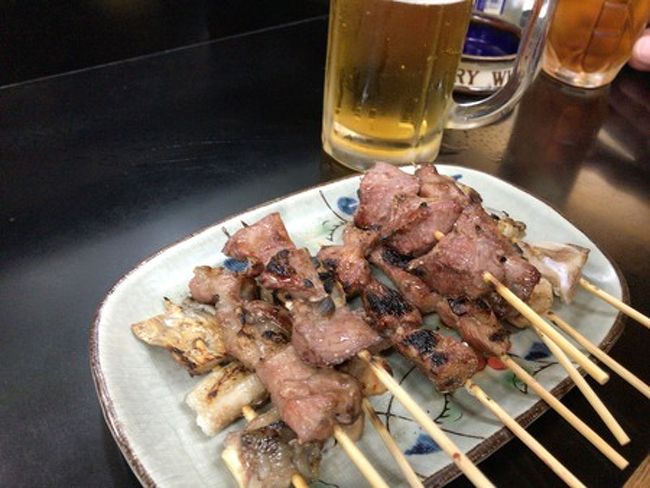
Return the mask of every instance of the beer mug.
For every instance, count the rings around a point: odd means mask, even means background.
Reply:
[[[650,18],[650,0],[559,0],[550,28],[544,55],[543,68],[550,75],[559,80],[576,87],[593,88],[603,86],[611,82],[631,56],[634,43],[640,36]]]
[[[322,138],[324,150],[337,161],[353,169],[363,171],[377,161],[401,164],[433,161],[438,155],[444,128],[468,129],[481,126],[498,119],[512,108],[537,73],[545,35],[554,0],[536,0],[527,26],[523,33],[513,74],[504,88],[485,100],[460,104],[453,101],[451,94],[472,9],[472,0],[331,0],[324,95]]]

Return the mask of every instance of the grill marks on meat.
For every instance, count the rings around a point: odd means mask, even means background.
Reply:
[[[359,384],[351,376],[332,370],[315,368],[304,363],[291,345],[258,364],[257,374],[270,392],[272,401],[279,411],[282,418],[296,433],[301,443],[313,440],[325,440],[332,435],[334,424],[350,425],[356,422],[361,414],[360,406],[361,392]]]
[[[292,325],[289,315],[285,310],[260,300],[243,302],[237,309],[240,325],[238,329],[228,329],[224,331],[224,339],[227,349],[231,355],[236,357],[247,369],[254,370],[261,361],[275,354],[284,348],[290,342]]]
[[[365,258],[370,249],[374,246],[378,238],[378,233],[371,231],[366,231],[357,228],[351,224],[347,224],[343,234],[343,245],[323,246],[317,256],[324,266],[333,272],[347,296],[353,296],[359,293],[363,287],[371,281],[371,270]]]
[[[399,194],[416,195],[421,187],[418,179],[401,171],[397,167],[384,163],[376,163],[374,167],[364,175],[361,181],[359,191],[360,205],[353,219],[356,226],[363,229],[380,230],[389,219],[394,197]]]
[[[406,332],[395,337],[394,343],[400,353],[415,363],[418,368],[436,385],[436,389],[441,392],[450,392],[462,386],[468,378],[472,377],[478,369],[479,362],[476,353],[466,344],[462,343],[451,337],[439,335],[429,329],[414,329]]]
[[[388,336],[402,329],[410,329],[419,327],[422,323],[422,318],[420,312],[397,291],[390,288],[374,279],[363,291],[362,296],[363,305],[367,315],[374,325],[375,329],[379,331],[382,335]]]
[[[228,239],[222,251],[226,255],[239,260],[247,260],[250,264],[247,274],[256,275],[260,273],[275,254],[284,249],[295,249],[295,245],[290,238],[279,213],[275,212],[270,214],[256,222],[254,225],[246,226],[239,230]]]
[[[412,261],[408,269],[425,281],[430,288],[445,296],[453,298],[465,296],[471,299],[475,299],[492,292],[492,286],[483,280],[483,274],[488,271],[508,286],[525,301],[539,279],[539,272],[531,265],[521,258],[508,240],[499,235],[496,224],[478,204],[472,204],[465,208],[456,222],[452,231],[446,235],[429,253]]]
[[[189,283],[189,287],[192,298],[199,302],[209,304],[214,304],[218,301],[220,296],[223,295],[226,301],[240,300],[250,300],[256,298],[257,294],[257,289],[254,280],[243,276],[230,273],[225,273],[223,268],[212,268],[208,266],[199,266],[194,269],[194,275]],[[224,296],[228,293],[232,294],[231,296]]]
[[[481,300],[473,301],[463,298],[459,299],[442,300],[439,304],[438,309],[449,308],[440,314],[441,320],[448,326],[457,330],[463,339],[475,349],[489,356],[501,356],[509,351],[511,344],[509,338],[510,334],[499,321],[487,303]]]
[[[441,298],[438,294],[431,292],[426,284],[418,277],[408,272],[404,269],[408,264],[409,258],[401,255],[391,249],[384,247],[379,247],[372,252],[369,257],[370,262],[381,270],[392,282],[399,290],[406,299],[424,314],[430,313],[436,311],[436,304]]]
[[[319,308],[303,302],[295,302],[292,308],[292,315],[294,322],[293,328],[292,343],[297,353],[305,362],[319,367],[337,365],[355,356],[359,352],[377,345],[381,340],[380,336],[373,330],[369,326],[361,315],[346,308],[339,308],[328,314],[322,314]]]
[[[237,470],[237,477],[243,486],[250,488],[283,488],[291,486],[291,478],[294,474],[298,473],[308,480],[316,478],[321,460],[321,445],[316,442],[310,442],[303,444],[298,443],[295,433],[283,422],[274,418],[275,416],[266,414],[254,420],[245,430],[229,434],[224,443],[224,457],[229,463],[231,467]]]
[[[261,286],[271,289],[281,289],[287,291],[293,298],[313,301],[319,301],[327,297],[325,290],[309,253],[306,249],[283,249],[271,257],[259,278]]]

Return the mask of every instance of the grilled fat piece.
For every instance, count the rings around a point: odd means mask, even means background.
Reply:
[[[174,303],[166,297],[164,301],[165,312],[140,322],[136,323],[131,326],[133,334],[145,343],[167,349],[175,360],[189,372],[191,376],[207,373],[216,366],[226,361],[228,358],[217,321],[212,308],[187,299],[180,305]]]

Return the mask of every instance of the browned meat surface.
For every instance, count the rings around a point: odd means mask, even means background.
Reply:
[[[492,287],[482,279],[485,272],[489,272],[510,287],[525,301],[539,279],[539,275],[534,268],[523,260],[509,241],[499,234],[496,223],[479,205],[473,204],[465,208],[456,222],[452,231],[445,235],[433,249],[422,257],[414,259],[409,265],[409,270],[421,278],[431,288],[444,296],[455,298],[464,296],[471,299],[476,299],[491,292]]]
[[[287,291],[293,298],[319,302],[327,296],[322,283],[309,253],[306,249],[283,249],[271,257],[259,278],[260,286],[271,289],[281,289]]]
[[[419,327],[422,323],[422,318],[420,312],[412,304],[408,302],[400,292],[392,289],[375,280],[374,280],[362,291],[362,300],[366,314],[373,324],[373,327],[381,334],[385,336],[389,336],[395,333],[399,330]]]
[[[387,238],[399,230],[410,228],[415,224],[421,222],[427,215],[427,203],[425,199],[414,194],[406,194],[402,193],[394,196],[390,208],[389,214],[383,223],[379,232],[382,238]]]
[[[405,268],[408,264],[408,258],[399,254],[391,249],[384,247],[379,247],[372,252],[369,257],[370,262],[381,270],[393,283],[399,290],[406,299],[424,314],[430,313],[436,310],[436,304],[442,298],[436,293],[430,291],[428,287],[421,279],[405,270]]]
[[[450,392],[462,386],[466,380],[472,377],[477,371],[479,362],[476,353],[468,345],[448,336],[442,336],[428,329],[421,329],[410,330],[395,337],[394,342],[399,352],[409,359],[436,385],[436,389],[441,392]]]
[[[344,363],[337,369],[352,376],[358,381],[362,389],[362,393],[364,397],[383,395],[387,390],[383,383],[379,379],[371,367],[363,360],[358,357],[354,357]],[[390,364],[388,360],[381,356],[374,356],[373,360],[375,365],[378,365],[392,376],[393,372]]]
[[[321,307],[298,301],[294,303],[292,308],[293,326],[292,343],[297,353],[306,362],[319,367],[337,365],[353,357],[359,352],[376,345],[380,342],[381,338],[366,322],[361,314],[354,312],[347,308],[330,309],[323,312]]]
[[[315,368],[304,363],[291,345],[281,351],[258,365],[257,374],[270,392],[272,401],[279,411],[283,420],[297,433],[300,444],[317,439],[323,441],[332,436],[334,424],[351,425],[361,416],[361,389],[355,378],[335,370]]]
[[[252,225],[245,226],[230,237],[226,243],[222,251],[227,256],[240,260],[248,260],[250,264],[247,274],[255,275],[262,271],[264,266],[275,255],[282,249],[294,249],[295,247],[288,234],[280,215],[276,212],[268,215]]]
[[[228,353],[237,359],[250,370],[254,370],[261,361],[272,356],[284,348],[290,341],[292,324],[288,313],[283,309],[261,300],[240,303],[235,313],[239,321],[239,328],[230,327],[224,330],[224,340]]]
[[[461,188],[452,178],[439,174],[434,165],[423,165],[414,173],[421,185],[419,194],[424,197],[430,198],[437,201],[455,201],[464,207],[473,202],[480,203],[481,201],[480,195],[472,189],[468,187]]]
[[[376,163],[374,167],[365,174],[361,180],[359,191],[360,205],[354,217],[355,225],[363,229],[380,230],[390,216],[393,199],[397,194],[409,194],[414,195],[418,193],[420,184],[416,178],[403,172],[396,167],[385,163]]]
[[[198,302],[210,304],[215,304],[224,293],[232,293],[228,300],[237,300],[241,299],[246,300],[255,299],[257,292],[255,283],[252,279],[237,275],[229,272],[220,267],[212,268],[208,266],[199,266],[194,269],[194,275],[189,283],[189,287],[192,298]]]
[[[308,480],[316,478],[321,460],[321,446],[318,442],[299,443],[294,432],[282,420],[276,420],[269,423],[267,418],[260,416],[252,422],[245,430],[229,434],[224,443],[224,458],[240,483],[247,488],[287,488],[291,486],[291,478],[294,474],[298,473]],[[261,421],[267,421],[264,425]]]
[[[509,333],[498,320],[487,303],[481,300],[471,301],[467,299],[461,298],[440,301],[438,305],[438,312],[444,324],[457,330],[464,341],[481,353],[491,356],[500,356],[507,353],[510,347]]]
[[[464,208],[457,202],[452,200],[446,201],[433,201],[419,197],[413,197],[421,199],[423,204],[420,208],[419,219],[410,224],[402,227],[386,240],[386,245],[404,255],[419,256],[429,251],[436,244],[435,232],[439,231],[445,234],[450,231]]]
[[[353,296],[359,293],[362,288],[371,280],[371,270],[365,258],[371,247],[375,245],[378,237],[377,233],[356,228],[353,224],[347,224],[343,234],[343,245],[323,246],[317,256],[324,266],[335,274],[336,278],[342,286],[347,296]]]

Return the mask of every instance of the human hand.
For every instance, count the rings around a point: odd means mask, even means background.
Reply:
[[[636,42],[634,46],[631,58],[629,62],[630,66],[641,71],[650,71],[650,28],[645,30],[641,37]]]

